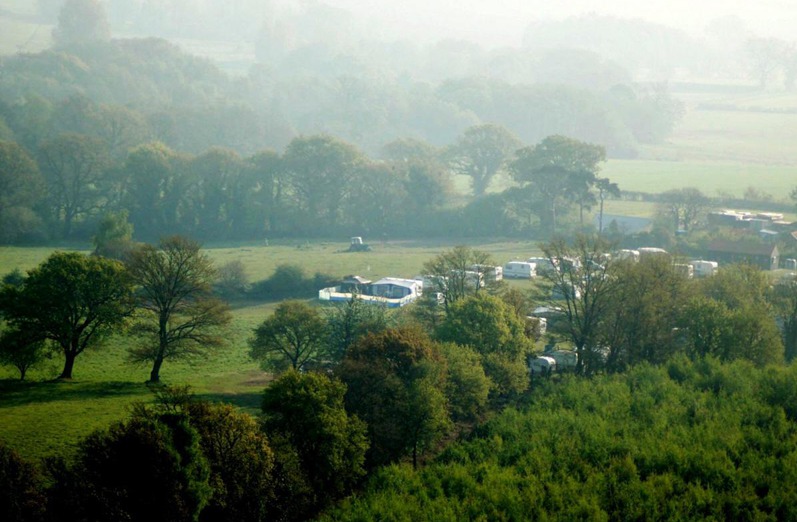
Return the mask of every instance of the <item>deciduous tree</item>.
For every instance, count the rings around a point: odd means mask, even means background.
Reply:
[[[316,496],[319,507],[348,493],[365,475],[364,463],[368,442],[365,423],[355,416],[348,414],[344,406],[345,383],[318,373],[302,373],[292,370],[285,373],[265,390],[262,404],[265,431],[286,437],[296,449],[303,469]]]
[[[0,442],[0,520],[7,522],[39,522],[45,520],[46,497],[43,478],[35,465],[22,459],[15,451]]]
[[[212,296],[212,288],[216,275],[216,271],[211,260],[201,252],[198,242],[179,236],[173,236],[160,241],[159,246],[143,245],[131,252],[128,261],[128,269],[137,288],[137,305],[143,315],[136,323],[136,329],[143,337],[143,344],[131,350],[131,360],[139,362],[152,362],[149,382],[159,382],[161,366],[166,359],[184,358],[198,355],[223,344],[219,329],[228,323],[230,319],[227,304]]]
[[[353,146],[329,136],[296,137],[288,146],[283,155],[283,165],[286,178],[292,193],[308,222],[301,225],[308,231],[337,225],[344,200],[349,191],[355,166],[363,160],[361,153]]]
[[[353,412],[367,423],[371,448],[368,454],[369,465],[376,466],[397,461],[410,454],[416,466],[418,458],[448,431],[450,424],[444,392],[445,380],[445,367],[441,356],[426,334],[415,328],[403,327],[368,335],[350,348],[341,364],[338,374],[348,387],[346,394],[347,410]]]
[[[525,324],[512,309],[496,297],[484,295],[466,297],[452,305],[436,334],[440,340],[471,347],[479,353],[486,375],[491,379],[495,396],[503,396],[524,391],[529,383],[526,359],[531,352],[532,345],[525,333]]]
[[[484,195],[492,180],[512,155],[521,145],[520,140],[502,126],[493,124],[485,124],[467,128],[448,151],[449,162],[455,172],[470,178],[474,196],[478,198]]]
[[[73,460],[68,463],[62,459],[51,460],[48,467],[54,483],[51,489],[49,510],[56,521],[90,520],[141,520],[169,522],[191,522],[199,519],[199,514],[210,498],[212,490],[209,484],[210,468],[202,453],[198,434],[184,414],[173,414],[155,419],[139,417],[115,424],[106,431],[96,432],[80,442]]]
[[[586,194],[595,182],[600,163],[605,161],[606,153],[603,147],[556,135],[547,137],[537,145],[517,150],[515,159],[509,164],[509,170],[516,181],[524,186],[529,202],[536,208],[535,212],[548,233],[556,234],[558,214],[570,194]]]
[[[0,364],[10,365],[16,368],[20,373],[20,380],[24,380],[28,370],[34,367],[44,360],[49,354],[46,350],[46,346],[45,339],[41,337],[34,331],[21,331],[14,329],[7,329],[0,334]]]
[[[263,321],[254,331],[254,336],[250,341],[250,356],[254,359],[260,361],[263,368],[267,370],[283,371],[288,368],[299,370],[309,363],[320,363],[328,356],[328,334],[327,325],[318,309],[301,301],[289,300],[279,304],[272,315]]]
[[[84,135],[72,134],[62,134],[54,139],[43,143],[39,151],[39,163],[48,186],[50,219],[61,224],[63,238],[71,235],[74,222],[97,211],[103,201],[103,187],[107,180],[107,172],[109,165],[109,159],[107,147],[101,140]]]
[[[110,36],[110,28],[103,3],[99,0],[66,0],[63,4],[59,13],[58,24],[53,33],[53,37],[57,46],[61,47],[88,42],[108,40]]]
[[[33,217],[32,207],[43,197],[45,184],[36,164],[21,146],[11,142],[0,141],[0,241],[12,240],[21,235],[29,228],[29,223],[20,222],[21,212],[26,212]]]
[[[607,319],[607,312],[614,299],[616,279],[613,274],[613,264],[605,255],[610,249],[609,244],[598,236],[578,235],[571,244],[562,239],[556,239],[546,244],[541,245],[543,252],[556,268],[546,272],[546,276],[552,284],[554,293],[561,298],[555,306],[561,307],[564,314],[563,329],[566,337],[573,345],[578,356],[576,371],[589,375],[602,366],[603,360],[602,348],[599,344],[601,323]]]
[[[423,268],[425,277],[430,281],[424,289],[426,292],[437,293],[441,295],[447,311],[451,304],[469,295],[474,295],[481,292],[490,279],[489,274],[484,273],[485,267],[495,265],[489,254],[464,245],[460,245],[442,253],[424,264]],[[482,269],[474,269],[474,264]],[[481,282],[477,279],[482,276]]]
[[[6,285],[0,293],[0,309],[12,328],[21,332],[35,332],[35,336],[51,340],[65,356],[65,362],[60,378],[71,379],[76,357],[90,347],[99,346],[106,337],[118,328],[132,312],[131,283],[122,264],[110,259],[86,256],[78,253],[57,252],[36,268],[31,270],[20,287]]]

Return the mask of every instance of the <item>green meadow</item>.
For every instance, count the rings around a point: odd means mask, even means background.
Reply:
[[[74,378],[71,382],[52,381],[61,369],[62,359],[57,355],[29,374],[27,382],[20,383],[14,368],[0,368],[0,438],[28,458],[70,453],[80,438],[126,416],[134,402],[151,401],[152,395],[145,382],[149,374],[149,366],[128,363],[126,350],[134,340],[120,334],[98,349],[81,354],[76,360]],[[309,276],[318,271],[337,276],[356,273],[373,279],[385,276],[411,277],[421,273],[423,263],[457,243],[453,242],[389,242],[372,244],[373,252],[347,253],[348,241],[335,242],[307,240],[244,245],[209,245],[205,252],[219,265],[236,260],[243,263],[251,282],[268,278],[279,264],[290,263],[302,267]],[[206,357],[182,361],[166,361],[160,376],[166,384],[190,385],[198,396],[233,403],[251,412],[258,411],[261,392],[271,378],[249,359],[247,341],[253,328],[271,313],[277,303],[244,301],[232,303],[233,320],[226,333],[227,345]],[[6,274],[16,268],[26,270],[36,266],[57,248],[2,247],[0,251],[0,274]],[[530,240],[496,242],[474,241],[469,246],[490,252],[499,263],[539,254],[536,241]],[[511,285],[527,287],[529,282],[511,281]]]

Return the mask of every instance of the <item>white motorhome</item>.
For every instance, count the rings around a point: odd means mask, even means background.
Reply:
[[[697,260],[693,260],[688,263],[693,267],[695,277],[707,277],[712,276],[716,274],[718,270],[718,262],[714,261]]]
[[[510,261],[505,264],[503,268],[503,276],[507,278],[513,278],[530,279],[536,277],[536,265],[537,264],[523,261]]]

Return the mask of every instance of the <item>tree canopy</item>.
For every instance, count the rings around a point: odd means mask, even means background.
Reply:
[[[282,371],[287,369],[302,370],[309,364],[323,362],[329,353],[327,324],[318,309],[302,301],[290,300],[279,303],[272,315],[263,321],[254,331],[254,336],[250,341],[250,356],[254,359],[260,361],[264,369]]]
[[[117,261],[70,252],[56,252],[40,265],[29,272],[22,285],[18,287],[5,285],[0,292],[0,309],[11,327],[18,331],[35,333],[34,337],[51,341],[63,353],[65,360],[60,378],[71,380],[75,358],[87,349],[101,345],[105,338],[121,325],[132,312],[132,284],[122,264]]]

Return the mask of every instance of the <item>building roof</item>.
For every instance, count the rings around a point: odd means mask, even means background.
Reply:
[[[763,256],[770,257],[777,248],[774,244],[764,244],[740,241],[715,240],[710,243],[708,250],[712,252],[745,255],[756,256]]]
[[[395,278],[389,277],[385,277],[373,283],[374,286],[379,285],[391,285],[403,287],[411,289],[416,288],[420,285],[422,285],[422,282],[416,280],[410,279]]]
[[[372,282],[367,279],[357,275],[348,275],[343,278],[343,283],[356,284],[368,284]]]

